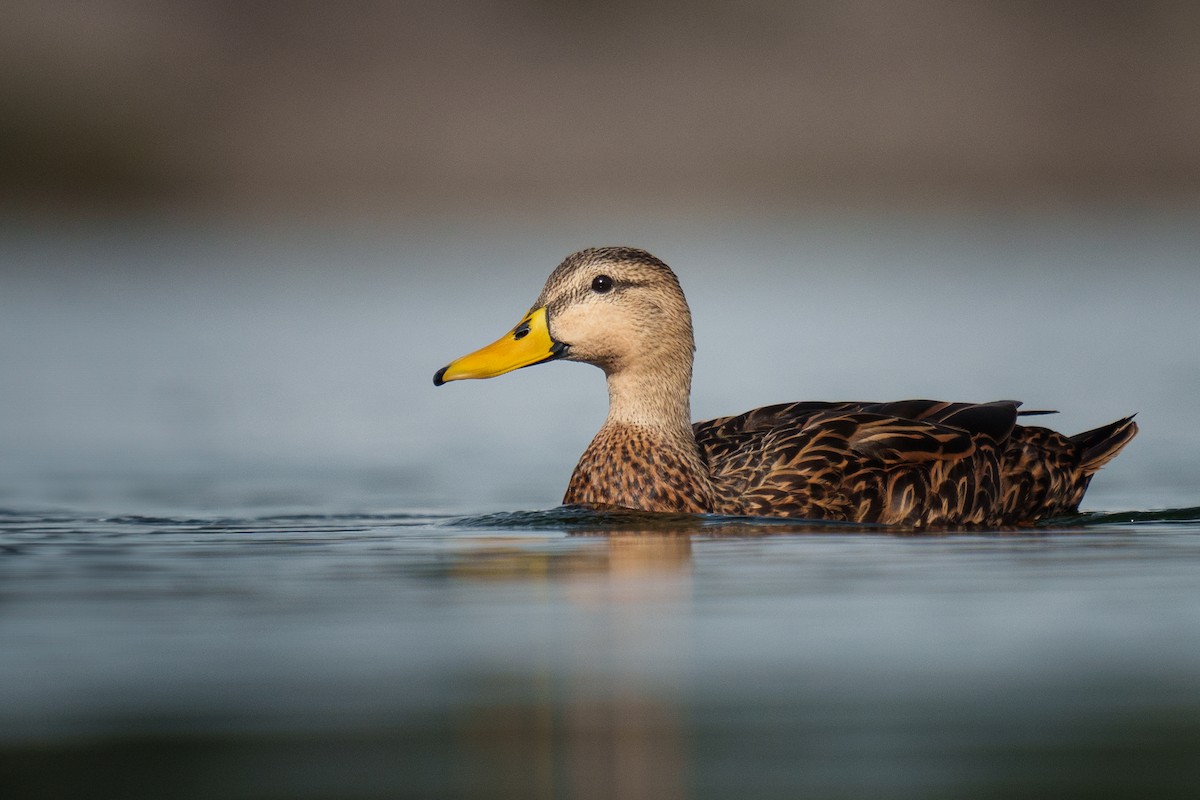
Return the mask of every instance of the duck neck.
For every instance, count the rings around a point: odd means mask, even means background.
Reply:
[[[690,409],[691,367],[690,361],[685,365],[657,365],[652,368],[636,370],[628,369],[608,372],[607,379],[609,398],[609,410],[605,426],[632,426],[653,435],[692,449],[696,448],[691,422]]]
[[[689,397],[691,373],[690,364],[686,368],[666,369],[661,367],[641,372],[625,370],[608,372],[610,403],[608,418],[583,455],[572,477],[563,503],[599,506],[615,506],[661,512],[705,513],[714,510],[715,493],[691,425]]]

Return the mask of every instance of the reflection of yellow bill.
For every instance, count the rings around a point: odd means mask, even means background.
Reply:
[[[434,385],[440,385],[453,380],[490,378],[521,368],[559,357],[566,348],[552,339],[549,332],[546,307],[541,307],[531,311],[515,328],[495,342],[481,349],[457,359],[437,372],[434,377]]]

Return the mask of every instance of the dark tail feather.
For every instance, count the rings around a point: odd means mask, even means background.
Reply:
[[[1080,470],[1086,475],[1091,475],[1110,462],[1138,432],[1138,427],[1131,416],[1103,426],[1071,436],[1069,440],[1081,448]]]

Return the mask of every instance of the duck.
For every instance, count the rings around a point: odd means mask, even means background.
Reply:
[[[1071,436],[1017,420],[1053,411],[1023,411],[1018,401],[948,402],[918,399],[889,402],[802,401],[764,406],[735,415],[692,422],[690,398],[695,347],[690,309],[675,271],[645,250],[622,246],[584,249],[567,257],[553,270],[531,309],[500,339],[437,370],[433,384],[494,377],[522,368],[563,359],[595,365],[606,374],[609,401],[607,417],[579,460],[569,480],[562,504],[594,509],[803,519],[917,528],[943,527],[1021,526],[1076,513],[1092,476],[1112,460],[1138,432],[1132,416]]]

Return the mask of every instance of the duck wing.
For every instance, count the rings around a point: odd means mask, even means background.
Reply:
[[[922,421],[939,424],[974,434],[984,434],[999,442],[1005,441],[1012,432],[1019,414],[1052,412],[1019,412],[1019,401],[999,401],[980,404],[947,402],[927,400],[905,400],[885,403],[873,402],[794,402],[761,407],[744,413],[694,423],[693,431],[702,451],[709,456],[720,456],[736,450],[748,440],[777,429],[802,427],[822,415],[864,413],[893,418],[898,421]]]
[[[914,525],[984,522],[1000,491],[999,455],[1002,440],[1011,434],[1016,421],[1016,403],[956,404],[917,400],[894,403],[800,403],[772,406],[695,425],[697,440],[707,460],[714,485],[723,502],[721,512]]]
[[[1016,424],[1018,417],[1054,413],[1047,411],[1020,412],[1017,400],[977,404],[919,400],[891,402],[803,402],[766,406],[743,414],[695,423],[694,432],[725,513],[799,517],[906,525],[1017,525],[1076,512],[1093,474],[1112,459],[1138,432],[1132,416],[1070,437],[1046,428]]]

